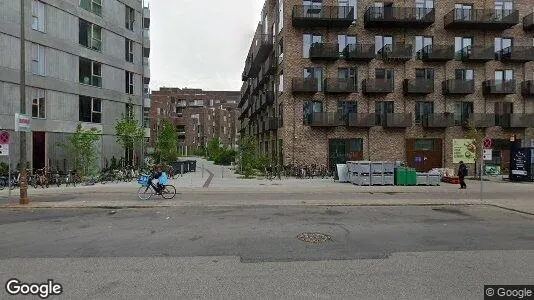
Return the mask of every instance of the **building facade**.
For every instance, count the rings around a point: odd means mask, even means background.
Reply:
[[[534,8],[531,0],[511,0],[477,1],[471,4],[450,0],[419,0],[380,2],[364,0],[332,0],[314,1],[292,0],[267,0],[253,41],[245,62],[240,107],[241,133],[257,136],[261,151],[282,165],[333,165],[350,160],[399,161],[423,171],[439,167],[457,168],[458,162],[453,157],[453,142],[470,136],[475,128],[480,134],[493,140],[493,160],[486,163],[505,173],[511,138],[529,147],[534,139]]]
[[[238,140],[238,114],[237,105],[240,98],[240,91],[205,91],[198,89],[160,88],[159,91],[152,91],[152,103],[150,112],[151,126],[151,146],[153,147],[160,128],[160,120],[165,119],[171,121],[178,131],[179,139],[179,154],[184,155],[191,154],[192,150],[205,147],[211,138],[219,137],[225,146],[235,148]]]
[[[100,154],[98,165],[102,166],[114,156],[118,160],[127,154],[116,141],[114,123],[129,110],[142,124],[144,111],[150,104],[149,94],[150,68],[149,64],[150,46],[150,10],[139,0],[24,0],[25,25],[26,114],[32,117],[32,130],[27,139],[27,158],[34,169],[48,166],[65,170],[73,168],[69,156],[60,145],[67,143],[67,136],[74,131],[79,122],[84,128],[95,127],[102,132],[97,146]],[[0,1],[0,129],[11,131],[12,139],[11,145],[12,161],[19,162],[19,133],[13,132],[15,125],[15,113],[20,113],[20,98],[21,6],[19,0]],[[0,157],[0,160],[7,162],[7,157]],[[139,152],[135,158],[139,164]]]

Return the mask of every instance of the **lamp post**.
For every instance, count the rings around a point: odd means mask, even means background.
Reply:
[[[26,83],[25,78],[26,74],[25,51],[25,0],[20,0],[20,16],[21,20],[20,27],[20,75],[20,114],[26,114]],[[19,204],[29,204],[29,200],[27,192],[28,186],[26,166],[27,155],[27,141],[26,143],[27,133],[24,131],[20,131],[20,195]]]

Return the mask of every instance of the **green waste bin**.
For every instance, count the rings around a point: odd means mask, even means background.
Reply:
[[[395,185],[400,186],[405,186],[407,183],[407,168],[403,167],[396,167],[394,175],[395,175],[394,182],[395,180]]]
[[[414,186],[417,185],[417,176],[416,169],[412,168],[407,168],[406,175],[406,185],[410,186]]]

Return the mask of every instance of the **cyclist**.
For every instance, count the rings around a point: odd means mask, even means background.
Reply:
[[[150,180],[154,183],[152,180],[156,179],[157,181],[155,185],[156,187],[156,192],[159,196],[161,193],[161,189],[162,191],[163,187],[159,182],[159,178],[163,175],[162,167],[159,165],[158,164],[155,168],[155,170]]]

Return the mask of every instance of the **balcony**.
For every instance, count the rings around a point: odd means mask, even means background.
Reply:
[[[252,72],[252,56],[253,55],[249,54],[246,59],[245,63],[245,67],[242,75],[242,79],[244,78],[245,80],[251,78]]]
[[[531,61],[534,61],[534,47],[530,46],[524,47],[526,46],[511,46],[513,47],[508,47],[497,52],[496,55],[497,59],[504,62],[510,62],[523,63]]]
[[[411,59],[413,55],[412,52],[412,45],[406,44],[397,44],[393,45],[386,45],[378,51],[377,56],[378,59],[384,60],[407,61]]]
[[[404,82],[404,93],[407,94],[421,94],[421,95],[433,93],[434,91],[434,80],[422,79],[405,79]]]
[[[349,44],[344,48],[343,53],[345,60],[350,61],[370,61],[375,58],[376,54],[375,53],[375,44]]]
[[[269,76],[275,74],[277,66],[277,62],[275,58],[273,56],[269,56],[265,62],[263,66],[263,75],[265,76]]]
[[[339,59],[340,55],[339,50],[339,46],[336,42],[335,44],[331,43],[315,43],[311,45],[310,50],[310,59],[313,60],[326,60],[333,61]]]
[[[435,113],[427,115],[423,118],[422,122],[422,126],[425,128],[446,128],[455,126],[454,117],[455,116],[451,113]]]
[[[453,79],[449,79],[442,82],[442,93],[445,95],[452,95],[456,94],[461,95],[465,95],[474,93],[474,80]]]
[[[272,34],[259,34],[252,43],[255,43],[253,47],[253,63],[254,69],[253,76],[257,73],[262,66],[264,62],[273,49],[273,45]]]
[[[495,114],[481,113],[474,113],[467,117],[461,118],[461,125],[467,129],[470,125],[476,128],[487,128],[495,126]]]
[[[486,62],[491,61],[495,59],[495,55],[494,48],[492,47],[485,48],[476,44],[475,46],[470,46],[466,47],[459,51],[455,54],[457,59],[466,62]]]
[[[292,81],[292,92],[295,93],[315,93],[319,91],[319,87],[320,79],[316,78],[293,78]]]
[[[531,81],[525,81],[521,83],[521,88],[523,96],[528,97],[534,96],[534,80],[529,80]]]
[[[375,114],[365,113],[351,113],[353,114],[349,114],[349,120],[348,125],[349,127],[364,128],[369,128],[375,126]]]
[[[150,108],[151,106],[151,98],[149,96],[145,96],[143,100],[143,107],[146,108]]]
[[[534,31],[534,13],[531,13],[523,18],[523,29],[526,31]]]
[[[423,48],[420,53],[421,60],[425,62],[443,62],[455,59],[454,58],[454,46],[436,45],[428,45]]]
[[[325,93],[349,93],[358,92],[357,85],[354,78],[327,78],[325,81]]]
[[[146,48],[150,48],[150,33],[149,29],[143,29],[143,47]]]
[[[329,6],[313,5],[311,6],[297,5],[293,7],[292,16],[292,24],[295,28],[318,27],[334,27],[345,28],[350,26],[354,21],[354,11],[353,7],[347,6]]]
[[[267,91],[261,94],[260,95],[260,108],[263,108],[274,104],[274,92],[272,91]]]
[[[392,93],[394,89],[393,82],[392,80],[378,79],[365,79],[362,81],[362,85],[363,93],[370,94],[383,94]]]
[[[484,9],[454,9],[444,16],[444,25],[445,29],[465,29],[469,30],[473,29],[486,30],[492,30],[499,31],[511,28],[519,23],[519,10],[506,10]]]
[[[386,115],[384,127],[391,128],[405,128],[411,126],[412,122],[412,115],[409,113],[388,113]]]
[[[311,119],[310,126],[315,127],[331,127],[340,126],[342,122],[340,121],[338,113],[334,112],[316,112],[311,115]]]
[[[271,117],[264,120],[264,131],[274,131],[278,129],[278,118]]]
[[[411,28],[420,29],[427,28],[435,22],[435,10],[433,9],[406,7],[378,7],[370,6],[367,10],[364,16],[364,28],[368,29],[371,28]]]
[[[504,115],[497,115],[495,117],[497,125],[499,125],[503,128],[525,128],[534,127],[534,114],[506,114]]]
[[[516,93],[516,81],[514,80],[487,80],[482,83],[483,89],[483,94],[503,95],[514,94]]]

